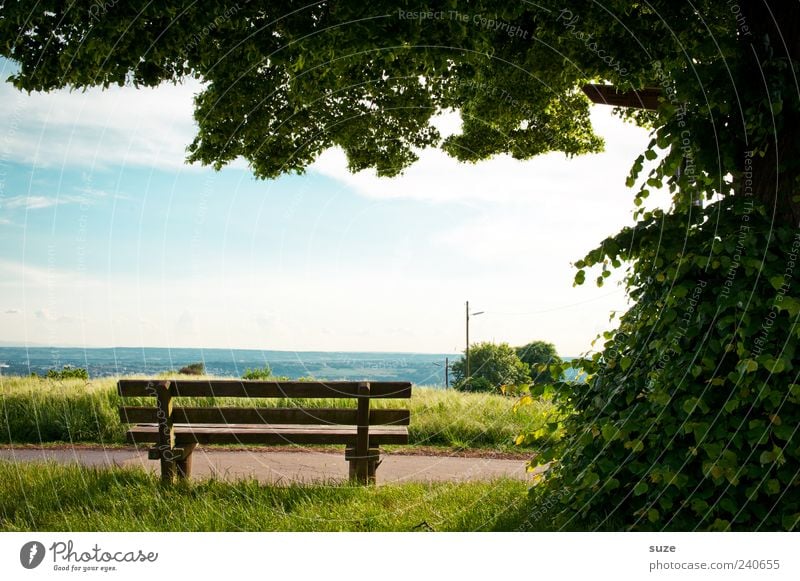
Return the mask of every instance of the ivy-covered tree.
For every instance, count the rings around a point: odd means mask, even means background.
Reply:
[[[475,162],[504,152],[522,160],[551,150],[573,155],[600,150],[602,142],[591,130],[585,83],[606,83],[636,96],[657,95],[655,110],[623,109],[619,113],[652,130],[652,143],[633,164],[628,184],[634,190],[636,224],[610,237],[577,263],[576,284],[584,283],[589,268],[599,268],[598,285],[614,267],[626,269],[625,285],[634,305],[604,337],[599,353],[574,364],[589,374],[585,383],[560,386],[556,395],[567,417],[562,445],[539,458],[553,460],[538,494],[559,491],[560,509],[547,512],[557,527],[660,529],[794,529],[800,520],[798,426],[800,422],[798,256],[800,250],[799,123],[800,2],[782,0],[606,2],[570,0],[526,2],[434,0],[424,6],[403,0],[292,2],[170,1],[155,3],[0,1],[0,53],[21,65],[11,82],[24,91],[130,83],[149,86],[193,76],[206,83],[196,99],[197,134],[188,159],[218,167],[242,156],[259,178],[302,171],[325,149],[337,145],[346,152],[351,171],[374,168],[383,176],[395,175],[414,161],[418,148],[439,147],[460,160]],[[461,132],[443,140],[429,121],[441,110],[458,110],[464,122]],[[673,196],[669,210],[643,211],[643,199],[657,187],[668,187]]]

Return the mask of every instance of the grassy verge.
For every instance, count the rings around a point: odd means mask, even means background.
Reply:
[[[525,519],[530,512],[525,483],[509,480],[489,482],[386,485],[377,487],[307,485],[282,487],[265,486],[253,481],[226,482],[210,480],[183,484],[166,489],[159,486],[157,478],[141,469],[91,467],[0,462],[0,531],[48,530],[53,531],[403,531],[424,530],[447,531],[504,531],[525,529]]]
[[[117,410],[122,402],[116,392],[114,377],[87,381],[77,380],[58,381],[24,377],[2,377],[0,381],[0,443],[90,442],[108,445],[124,443],[125,426],[120,422]],[[459,449],[479,448],[506,451],[520,450],[512,444],[515,437],[522,432],[532,432],[544,427],[553,414],[552,406],[548,402],[540,401],[513,411],[513,398],[490,394],[470,394],[416,386],[411,401],[375,400],[375,407],[410,407],[412,420],[409,429],[411,444],[417,446],[442,446]],[[178,405],[204,406],[209,405],[334,407],[352,406],[356,402],[345,400],[310,399],[306,400],[246,400],[230,398],[178,398]],[[126,398],[126,405],[152,405],[152,398]]]

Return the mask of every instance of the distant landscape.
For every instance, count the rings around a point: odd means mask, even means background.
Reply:
[[[194,362],[203,362],[208,375],[241,377],[246,369],[269,365],[275,375],[292,378],[307,377],[332,380],[357,380],[361,379],[409,381],[418,385],[445,386],[445,358],[452,364],[460,355],[452,354],[379,353],[373,352],[306,352],[234,349],[168,348],[73,348],[51,347],[0,347],[0,364],[9,366],[0,368],[3,375],[27,375],[31,373],[44,374],[51,369],[59,369],[66,365],[88,369],[89,377],[102,377],[141,374],[155,374],[176,369]]]

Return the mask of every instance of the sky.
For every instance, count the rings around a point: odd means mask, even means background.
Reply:
[[[220,170],[185,163],[186,147],[195,135],[192,97],[201,87],[195,81],[152,89],[118,88],[26,94],[0,82],[0,343],[8,345],[201,347],[293,350],[457,353],[465,348],[465,301],[482,314],[471,319],[470,339],[521,345],[537,338],[554,343],[561,355],[574,356],[590,351],[596,335],[612,327],[610,313],[624,311],[628,303],[617,275],[600,288],[589,283],[573,288],[574,262],[619,228],[632,223],[633,193],[624,184],[630,165],[650,140],[647,132],[612,116],[610,108],[596,106],[591,114],[597,132],[606,139],[606,152],[569,159],[557,152],[522,162],[503,155],[477,164],[461,164],[435,149],[421,152],[419,161],[398,178],[377,178],[373,172],[348,173],[342,151],[327,150],[303,176],[287,175],[271,181],[256,180],[242,160]],[[454,112],[436,120],[444,134],[457,131],[460,121]],[[0,80],[13,72],[12,63],[0,60]],[[664,193],[650,198],[652,206],[667,204]]]

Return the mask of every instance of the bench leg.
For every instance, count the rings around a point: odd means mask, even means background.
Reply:
[[[380,462],[379,455],[379,451],[376,450],[378,457],[369,459],[367,463],[367,482],[370,484],[377,484],[377,480],[376,475],[377,467]]]
[[[161,468],[161,478],[162,484],[169,485],[173,484],[175,480],[177,466],[177,462],[174,460],[167,460],[163,458],[160,460]]]
[[[373,484],[377,483],[376,473],[378,464],[380,464],[380,452],[379,448],[370,448],[366,458],[360,458],[356,456],[354,447],[348,447],[346,450],[346,459],[349,463],[349,477],[352,482],[364,485]]]
[[[176,461],[177,475],[178,479],[183,480],[189,479],[191,475],[193,450],[196,446],[195,442],[184,446],[184,451],[183,458]]]

